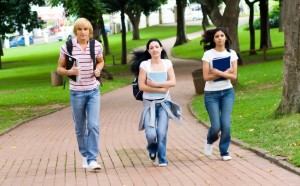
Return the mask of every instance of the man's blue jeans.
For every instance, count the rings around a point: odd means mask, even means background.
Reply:
[[[148,144],[147,148],[149,152],[150,153],[154,153],[158,155],[159,164],[164,163],[168,163],[168,161],[166,157],[166,151],[167,135],[169,119],[169,116],[160,103],[156,103],[155,107],[156,111],[156,123],[155,127],[149,127],[150,117],[150,110],[148,110],[146,114],[144,119],[145,123],[144,122],[146,137]],[[171,105],[169,101],[165,101],[166,104],[170,109]]]
[[[100,92],[98,88],[87,91],[70,91],[70,99],[73,113],[73,117],[75,124],[75,130],[77,138],[79,150],[82,156],[87,158],[88,163],[93,160],[97,161],[96,160],[99,150],[99,124],[100,102]]]
[[[221,130],[221,136],[219,146],[221,156],[224,156],[229,155],[228,149],[230,144],[231,136],[230,134],[231,116],[234,103],[235,96],[234,89],[230,88],[231,89],[227,89],[219,91],[205,91],[204,96],[205,106],[209,116],[211,124],[211,126],[208,132],[207,138],[207,142],[208,144],[212,144],[216,141],[218,140],[218,134]]]

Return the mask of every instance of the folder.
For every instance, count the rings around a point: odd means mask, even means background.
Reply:
[[[156,82],[165,82],[167,79],[167,72],[149,72],[147,78],[148,78],[153,81]],[[164,97],[165,95],[164,93],[150,92],[149,95],[151,97]]]
[[[75,61],[75,65],[76,67],[80,67],[80,65],[78,59],[73,56],[70,55],[65,53],[66,64],[66,68],[67,70],[71,69]],[[76,82],[79,82],[81,78],[80,75],[70,75],[72,76],[67,76],[71,79]]]
[[[214,68],[224,72],[225,71],[230,68],[230,55],[229,57],[221,58],[216,58],[212,60],[212,68]],[[214,80],[215,82],[218,81],[227,80],[223,77],[221,77],[219,78]]]

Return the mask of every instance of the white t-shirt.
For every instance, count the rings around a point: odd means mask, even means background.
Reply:
[[[229,50],[232,52],[229,52],[226,50],[219,52],[214,49],[211,49],[206,51],[205,52],[202,58],[203,61],[206,61],[210,63],[210,67],[212,68],[212,63],[213,59],[220,58],[218,59],[223,58],[230,57],[231,66],[232,66],[232,62],[237,60],[239,58],[234,50]],[[206,81],[206,82],[204,90],[207,91],[215,91],[224,90],[233,87],[230,80],[228,79],[220,81]]]
[[[143,97],[145,99],[153,100],[156,99],[161,99],[168,95],[169,95],[169,91],[165,94],[160,94],[162,93],[154,94],[149,92],[145,92],[144,90]],[[149,77],[149,73],[154,72],[154,73],[157,71],[152,71],[151,68],[151,59],[147,59],[149,60],[143,61],[140,65],[140,67],[147,73],[147,77]],[[172,62],[170,60],[166,59],[162,59],[162,62],[165,68],[165,70],[163,71],[158,71],[161,72],[165,72],[167,74],[170,67],[172,67]]]

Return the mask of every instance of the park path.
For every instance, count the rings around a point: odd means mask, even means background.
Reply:
[[[138,124],[142,103],[133,99],[131,86],[127,86],[105,94],[101,98],[101,111],[100,154],[98,160],[103,169],[97,172],[86,170],[80,167],[82,158],[78,151],[70,107],[25,123],[5,134],[0,136],[0,185],[6,186],[10,185],[14,186],[51,185],[59,186],[66,185],[89,185],[93,186],[98,185],[104,186],[155,185],[232,185],[300,185],[300,176],[280,167],[250,151],[244,149],[232,144],[230,150],[233,160],[225,162],[220,160],[218,148],[214,148],[213,156],[209,158],[203,155],[203,149],[207,128],[197,122],[191,113],[188,105],[195,93],[191,72],[196,69],[201,68],[201,63],[197,61],[190,61],[171,58],[173,62],[177,80],[177,86],[171,90],[172,99],[181,104],[183,109],[183,125],[179,126],[170,120],[167,147],[167,154],[169,161],[169,167],[158,167],[157,162],[153,164],[147,159],[146,142],[144,131],[138,131]],[[175,37],[162,42],[167,51],[174,45]],[[201,33],[196,33],[188,37],[197,37]]]

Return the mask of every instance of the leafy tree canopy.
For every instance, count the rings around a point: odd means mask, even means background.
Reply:
[[[115,12],[120,10],[123,4],[124,6],[125,4],[125,12],[132,11],[140,11],[144,13],[145,15],[149,15],[151,12],[155,11],[163,4],[167,3],[167,0],[129,0],[125,1],[115,0],[105,0],[101,1],[103,2],[107,5],[109,13],[110,12]]]
[[[3,38],[6,34],[15,32],[17,30],[24,28],[29,31],[31,31],[35,28],[38,27],[39,23],[38,19],[37,12],[33,11],[31,11],[31,6],[33,5],[37,5],[41,6],[45,4],[44,0],[1,0],[0,3],[0,34]]]

